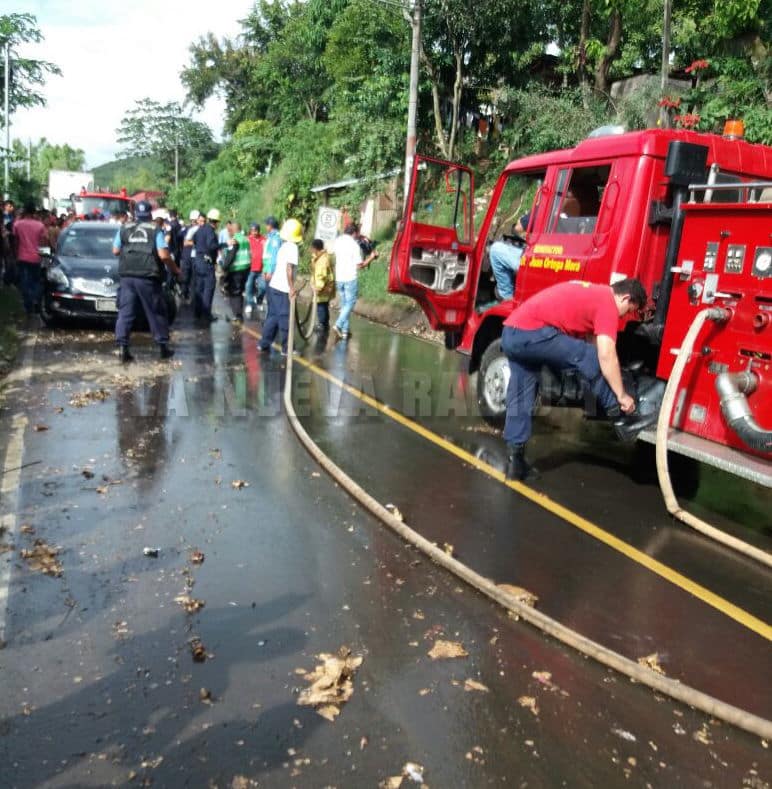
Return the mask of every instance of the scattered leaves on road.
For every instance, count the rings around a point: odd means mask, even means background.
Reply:
[[[81,472],[82,476],[86,479],[92,479],[95,475],[94,471],[87,467],[84,467]]]
[[[468,692],[475,691],[487,693],[489,692],[489,688],[485,685],[478,681],[473,679],[467,678],[464,682],[464,690]]]
[[[94,402],[104,401],[110,396],[110,392],[102,388],[94,390],[87,390],[73,395],[69,402],[70,405],[78,408],[82,408]]]
[[[49,546],[45,540],[39,538],[34,541],[34,546],[32,550],[23,549],[20,556],[27,561],[28,565],[31,570],[41,572],[51,576],[58,577],[62,575],[62,567],[56,558],[60,552],[60,548]]]
[[[424,782],[424,767],[417,763],[411,762],[407,762],[403,767],[400,775],[390,777],[384,780],[379,783],[379,789],[399,789],[402,785],[404,780],[407,779],[413,782],[423,784]]]
[[[199,565],[203,563],[205,559],[205,556],[203,552],[199,550],[193,550],[190,555],[190,562],[193,564]]]
[[[29,524],[24,523],[20,527],[20,532],[26,534],[35,534],[35,528]]]
[[[661,666],[659,661],[660,659],[659,653],[655,652],[647,656],[638,657],[637,661],[639,665],[646,667],[659,674],[665,675],[665,672]]]
[[[126,621],[116,621],[113,625],[113,635],[116,639],[121,640],[125,639],[130,635],[130,631],[128,625]]]
[[[468,653],[460,642],[447,641],[443,640],[436,640],[432,648],[427,654],[432,660],[445,659],[451,659],[467,657]]]
[[[700,729],[693,733],[693,739],[705,745],[709,745],[713,742],[709,728],[707,723],[703,723]]]
[[[35,424],[33,428],[35,432],[41,432],[49,430],[48,426],[44,424]]]
[[[204,662],[208,656],[204,645],[198,637],[194,637],[190,642],[190,646],[193,659],[196,662]]]
[[[539,709],[535,698],[531,696],[520,696],[517,700],[518,704],[523,708],[528,709],[532,712],[534,716],[538,716],[539,712]]]
[[[239,490],[244,488],[249,487],[249,483],[243,480],[238,479],[231,482],[231,487],[234,489]]]
[[[351,651],[347,646],[341,646],[336,655],[325,653],[316,656],[321,662],[313,671],[307,672],[301,669],[295,670],[311,685],[299,693],[297,704],[316,707],[317,713],[328,720],[333,721],[340,713],[340,706],[347,701],[353,693],[353,678],[356,671],[363,661],[362,656],[352,656]]]
[[[187,595],[179,595],[173,600],[185,609],[187,613],[196,613],[205,606],[205,601],[191,597]]]
[[[535,607],[536,603],[539,599],[537,595],[522,587],[509,584],[498,584],[497,587],[511,595],[520,602],[530,607]]]

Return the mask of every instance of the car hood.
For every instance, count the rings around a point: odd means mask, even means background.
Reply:
[[[81,278],[89,280],[100,280],[104,278],[111,278],[117,281],[118,275],[118,259],[94,258],[62,256],[56,256],[54,263],[59,265],[64,273],[71,278]]]

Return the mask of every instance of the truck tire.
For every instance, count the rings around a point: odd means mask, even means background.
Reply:
[[[477,375],[477,395],[479,411],[484,420],[495,427],[503,427],[506,410],[506,395],[510,376],[508,361],[501,349],[501,338],[497,337],[488,346],[482,355]]]

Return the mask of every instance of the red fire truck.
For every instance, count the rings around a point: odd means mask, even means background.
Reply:
[[[81,218],[85,216],[103,218],[108,218],[113,214],[121,212],[131,212],[133,205],[133,200],[129,197],[125,188],[121,188],[117,194],[105,191],[87,191],[83,189],[77,194],[73,196],[73,206],[77,216]]]
[[[619,334],[618,349],[622,365],[655,409],[668,409],[665,427],[667,448],[772,487],[772,148],[731,137],[677,130],[653,130],[592,135],[574,148],[529,156],[508,164],[497,181],[479,231],[475,238],[473,175],[467,166],[416,156],[407,208],[392,252],[388,290],[416,298],[434,329],[445,331],[446,345],[469,356],[470,372],[477,372],[478,399],[482,415],[492,421],[503,418],[510,369],[499,347],[503,321],[515,306],[548,285],[573,278],[607,284],[629,276],[639,278],[652,298],[645,318],[628,321]],[[526,213],[530,214],[513,300],[498,302],[487,248]],[[543,403],[581,405],[585,400],[581,380],[544,377],[540,393]],[[641,437],[654,443],[653,430]],[[677,380],[670,380],[677,361]]]

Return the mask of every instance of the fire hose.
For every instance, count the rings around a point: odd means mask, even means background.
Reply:
[[[533,608],[450,555],[415,531],[364,490],[323,452],[305,430],[296,414],[292,400],[292,385],[295,312],[295,299],[291,299],[290,310],[287,364],[283,398],[286,415],[294,432],[314,460],[350,495],[365,509],[405,541],[419,550],[437,565],[447,570],[484,595],[546,634],[587,656],[639,683],[714,717],[767,740],[772,738],[772,721],[736,707],[652,670],[597,643]]]
[[[656,465],[659,483],[667,510],[677,519],[712,539],[767,566],[772,566],[772,554],[724,532],[684,510],[680,505],[673,490],[668,467],[668,438],[671,415],[684,370],[692,354],[695,342],[706,321],[723,322],[728,319],[730,313],[720,308],[707,308],[697,314],[685,336],[666,386],[658,418],[656,434]]]
[[[308,340],[311,336],[315,328],[316,320],[316,314],[317,296],[316,292],[312,287],[312,299],[304,317],[301,317],[300,312],[296,307],[292,307],[295,314],[294,324],[303,339]],[[296,289],[296,294],[301,293],[308,283],[308,280],[302,280]]]

